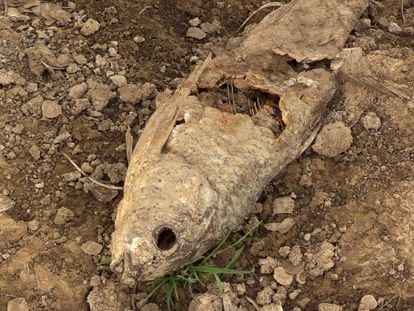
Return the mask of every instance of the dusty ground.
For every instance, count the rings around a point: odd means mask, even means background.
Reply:
[[[77,173],[64,157],[65,152],[97,179],[121,186],[126,167],[124,135],[128,125],[136,138],[154,108],[154,93],[148,92],[134,104],[121,96],[118,86],[124,82],[111,80],[109,76],[122,75],[131,83],[154,83],[158,90],[172,88],[188,73],[198,60],[233,44],[237,28],[251,12],[263,3],[257,0],[202,1],[194,0],[179,1],[153,0],[138,1],[112,0],[95,1],[77,0],[72,3],[59,3],[71,15],[55,14],[34,15],[27,5],[22,17],[14,9],[31,1],[8,1],[8,17],[0,18],[0,202],[0,310],[21,310],[14,305],[28,305],[31,310],[88,310],[87,295],[93,288],[93,307],[103,306],[94,298],[109,292],[113,283],[118,287],[117,278],[107,267],[114,210],[122,194],[96,187]],[[346,82],[336,96],[327,114],[326,123],[342,122],[352,130],[352,146],[335,158],[327,158],[310,149],[299,159],[293,163],[266,189],[254,216],[266,223],[279,222],[288,217],[294,219],[295,225],[285,233],[271,232],[261,226],[247,242],[247,248],[237,266],[246,269],[254,269],[254,273],[241,278],[228,278],[227,295],[238,310],[255,310],[245,297],[250,297],[260,306],[282,303],[285,310],[338,310],[358,310],[362,296],[373,295],[379,310],[414,310],[414,183],[413,179],[414,101],[392,97]],[[371,6],[350,38],[348,46],[361,46],[366,54],[365,60],[377,78],[387,80],[406,94],[413,95],[414,77],[414,14],[414,1],[404,1],[403,16],[400,1],[385,0]],[[139,306],[149,286],[141,285],[133,290],[124,290],[116,297],[105,296],[103,310],[118,310]],[[195,17],[215,25],[214,30],[201,40],[186,37],[189,21]],[[273,200],[284,196],[284,204],[295,204],[290,215],[272,213]],[[90,36],[81,35],[80,28],[89,17],[100,22],[100,29]],[[184,292],[178,307],[186,311],[191,297]],[[284,280],[273,279],[274,268],[286,271]],[[161,293],[152,300],[164,311],[166,307]],[[75,95],[71,87],[84,82]],[[141,309],[157,310],[154,304]],[[50,51],[38,45],[39,41],[45,43]],[[376,305],[372,299],[365,297],[372,306]],[[1,1],[0,12],[6,9]],[[39,51],[43,51],[43,58],[38,58]]]

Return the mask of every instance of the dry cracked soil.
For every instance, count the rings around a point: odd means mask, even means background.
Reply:
[[[207,56],[235,46],[241,37],[237,29],[250,14],[264,3],[258,0],[172,0],[103,0],[43,1],[29,0],[2,0],[0,4],[0,222],[0,310],[167,310],[164,293],[160,292],[144,304],[150,285],[140,284],[135,288],[124,288],[108,267],[114,212],[122,195],[121,191],[99,187],[75,170],[63,154],[67,155],[94,178],[121,187],[127,166],[125,132],[129,126],[136,139],[155,108],[154,99],[157,91],[176,87],[195,65]],[[414,310],[414,182],[413,178],[414,130],[414,1],[406,0],[373,0],[348,39],[347,47],[361,47],[364,53],[363,59],[377,78],[407,94],[408,98],[393,97],[355,83],[344,82],[329,106],[324,126],[315,143],[268,186],[247,222],[260,220],[264,223],[245,241],[246,247],[235,267],[254,271],[248,275],[223,278],[224,293],[220,294],[211,281],[195,289],[196,298],[181,289],[177,310],[279,310],[280,305],[286,310]],[[274,7],[259,12],[249,23],[255,24]],[[224,253],[216,260],[218,265],[224,263],[233,255]]]

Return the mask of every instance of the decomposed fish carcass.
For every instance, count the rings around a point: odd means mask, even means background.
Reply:
[[[327,65],[342,48],[350,32],[367,5],[366,0],[296,0],[271,13],[249,33],[239,48],[232,52],[213,58],[209,57],[202,65],[195,69],[175,92],[166,91],[157,97],[157,109],[148,122],[133,152],[125,181],[124,196],[118,207],[112,241],[112,270],[122,273],[122,281],[127,284],[155,279],[173,271],[214,246],[224,235],[242,222],[252,209],[264,188],[286,165],[298,157],[312,142],[318,130],[326,107],[336,90],[334,75]]]

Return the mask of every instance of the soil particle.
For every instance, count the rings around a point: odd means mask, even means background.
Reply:
[[[293,275],[290,274],[286,272],[285,268],[281,267],[277,267],[274,271],[274,279],[280,284],[284,286],[289,286],[293,281]]]
[[[110,79],[114,84],[115,85],[119,88],[124,86],[127,85],[127,80],[125,76],[123,75],[114,75],[110,77]]]
[[[71,210],[65,207],[61,207],[63,208],[59,208],[57,212],[55,217],[54,222],[57,225],[62,225],[72,220],[74,216],[74,212]]]
[[[128,84],[123,86],[119,88],[120,98],[123,101],[128,102],[126,103],[136,104],[142,101],[143,100],[147,100],[153,98],[155,95],[156,89],[155,85],[154,85],[150,83],[145,83],[144,85],[138,84]]]
[[[221,299],[217,296],[209,293],[205,293],[198,296],[192,300],[189,306],[188,311],[223,311]]]
[[[402,32],[402,28],[396,23],[394,22],[390,22],[388,25],[388,31],[391,33],[398,34]]]
[[[29,307],[25,299],[26,298],[14,298],[8,302],[7,309],[7,311],[29,311]]]
[[[199,40],[206,38],[207,34],[201,29],[197,27],[189,27],[187,31],[186,36],[192,38]]]
[[[270,304],[266,306],[263,306],[263,307],[258,310],[260,311],[283,311],[283,310],[280,304]]]
[[[84,243],[83,243],[81,247],[84,253],[85,253],[92,256],[100,254],[102,250],[103,246],[100,244],[96,242],[92,241],[88,241]]]
[[[375,309],[378,305],[378,304],[374,296],[370,295],[366,295],[362,297],[360,303],[358,310],[359,311],[367,311]]]
[[[97,21],[93,19],[88,19],[83,25],[80,31],[82,35],[86,36],[87,37],[92,35],[97,32],[100,28],[100,23]]]
[[[154,303],[150,303],[148,304],[147,304],[143,306],[142,306],[140,310],[143,311],[161,311],[161,309]]]
[[[278,223],[268,223],[263,226],[268,230],[278,232],[284,234],[282,233],[287,233],[295,224],[295,220],[292,218],[285,218],[282,222]]]
[[[274,272],[274,270],[279,264],[278,260],[275,259],[271,257],[265,257],[267,258],[263,258],[259,259],[260,271],[263,274],[270,274]]]
[[[296,246],[293,246],[291,251],[289,255],[289,260],[294,266],[298,266],[302,261],[302,255],[301,250],[299,245],[294,245]]]
[[[72,99],[77,99],[81,98],[85,95],[88,90],[88,86],[87,83],[84,82],[73,86],[69,89],[68,97]]]
[[[264,290],[259,291],[256,298],[256,302],[260,305],[267,305],[271,303],[272,302],[272,298],[274,294],[274,293],[273,289],[269,286],[268,286],[263,289]]]
[[[50,100],[44,100],[42,104],[42,116],[45,118],[51,119],[59,117],[62,113],[62,108],[56,101]]]
[[[295,207],[295,203],[293,199],[289,196],[285,196],[287,197],[282,197],[276,198],[273,202],[273,214],[289,214],[293,213],[294,207]]]
[[[87,83],[89,88],[88,93],[87,93],[96,111],[102,111],[108,104],[110,100],[115,98],[116,97],[116,93],[112,91],[111,90],[109,85],[106,85],[102,83],[98,82],[91,78],[90,77],[87,81]]]
[[[94,287],[87,297],[87,301],[89,305],[91,311],[115,311],[124,310],[127,304],[125,295],[117,289],[117,285],[112,282],[108,282],[103,286],[99,287]]]
[[[351,145],[353,140],[352,136],[351,129],[345,125],[341,120],[336,122],[327,124],[322,129],[316,138],[315,142],[312,147],[314,151],[321,155],[328,157],[334,157],[344,152],[349,149]]]
[[[361,120],[363,125],[365,129],[370,130],[376,131],[380,129],[381,125],[381,120],[377,115],[376,113],[372,112],[368,112]]]
[[[15,204],[15,202],[5,195],[4,195],[0,193],[0,213],[2,213],[7,211],[11,209]]]
[[[311,276],[316,277],[321,275],[327,271],[334,267],[335,264],[333,260],[335,246],[330,243],[324,240],[321,244],[316,247],[316,252],[312,253],[305,253],[305,257],[308,259],[307,268],[308,272]]]
[[[343,307],[339,305],[327,303],[320,303],[318,306],[318,311],[342,311],[343,309]]]

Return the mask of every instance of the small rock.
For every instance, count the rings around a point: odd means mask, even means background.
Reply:
[[[314,277],[320,276],[320,275],[334,267],[335,264],[333,260],[334,254],[334,249],[335,249],[334,245],[324,240],[319,246],[315,254],[312,255],[308,261],[307,269],[310,275]]]
[[[15,298],[13,299],[8,301],[7,307],[7,311],[29,311],[29,307],[25,299],[26,298]]]
[[[0,213],[6,212],[7,211],[11,209],[15,204],[15,202],[6,196],[0,193]]]
[[[88,90],[88,86],[87,83],[84,82],[73,86],[69,89],[68,97],[72,99],[79,99],[83,96],[85,95]]]
[[[29,149],[28,151],[30,155],[31,155],[33,159],[37,161],[38,160],[40,159],[41,153],[40,148],[36,145],[32,145]]]
[[[119,88],[125,85],[127,85],[127,80],[125,76],[121,75],[114,75],[110,77],[110,80]]]
[[[78,180],[81,176],[80,172],[76,171],[72,172],[70,172],[62,175],[62,176],[66,182],[72,182]]]
[[[36,231],[38,230],[40,226],[40,222],[37,220],[31,220],[33,221],[29,221],[28,224],[28,228],[32,231]]]
[[[295,202],[294,201],[290,196],[285,196],[287,197],[282,197],[276,198],[273,202],[273,214],[289,214],[293,212],[295,206]]]
[[[12,128],[12,132],[18,135],[22,134],[24,130],[24,125],[22,124],[18,124]]]
[[[161,309],[154,303],[149,303],[147,304],[146,304],[140,308],[140,311],[161,311]]]
[[[269,286],[268,286],[263,289],[264,290],[259,291],[256,298],[256,302],[260,305],[266,305],[272,302],[272,298],[274,294],[274,293],[273,289]]]
[[[91,287],[93,287],[100,286],[102,282],[101,279],[102,278],[98,275],[95,275],[91,277],[89,283]]]
[[[91,192],[94,197],[100,202],[107,203],[112,201],[118,194],[118,190],[105,188],[92,183],[85,183],[84,186],[84,190],[88,192]]]
[[[200,25],[201,30],[205,32],[206,33],[214,33],[218,31],[219,29],[216,24],[205,22]]]
[[[119,90],[121,100],[122,100],[128,103],[135,104],[139,103],[140,101],[150,99],[154,97],[155,95],[156,88],[154,84],[148,83],[143,84],[145,85],[135,84],[129,84],[122,86]]]
[[[395,34],[398,34],[402,32],[402,28],[396,23],[394,22],[390,22],[388,25],[388,31]]]
[[[200,25],[201,21],[197,16],[196,18],[194,18],[189,21],[189,25],[193,27],[196,27]]]
[[[83,243],[81,247],[81,248],[83,251],[85,253],[92,256],[95,255],[99,255],[102,250],[103,246],[100,244],[96,242],[92,241],[88,241],[84,243]]]
[[[189,27],[186,34],[187,37],[196,38],[194,39],[200,40],[204,39],[207,35],[204,31],[199,28],[195,27]]]
[[[89,88],[88,93],[88,95],[90,98],[94,107],[97,111],[101,111],[106,107],[110,100],[116,97],[116,93],[111,91],[110,86],[96,81],[90,78],[87,81],[87,83]]]
[[[269,257],[264,258],[260,258],[258,262],[260,266],[260,272],[263,274],[269,274],[273,273],[275,268],[280,264],[276,259],[268,256]]]
[[[280,303],[276,303],[278,304],[271,304],[264,306],[263,307],[258,310],[260,311],[283,311],[283,309]]]
[[[378,305],[378,304],[374,296],[370,295],[366,295],[362,297],[360,303],[358,310],[359,311],[367,311],[375,309]]]
[[[342,121],[336,121],[338,122],[331,123],[324,126],[316,138],[315,142],[312,147],[314,151],[321,155],[328,157],[334,157],[345,151],[350,148],[353,140],[352,136],[351,129],[345,125]]]
[[[194,299],[191,302],[188,308],[188,311],[222,311],[222,304],[221,300],[218,296],[207,293],[205,293],[198,296]]]
[[[280,256],[284,258],[288,256],[290,254],[291,250],[292,249],[288,246],[284,246],[280,248],[279,248],[278,252]]]
[[[343,309],[343,307],[339,305],[327,303],[320,303],[318,306],[318,311],[342,311]]]
[[[90,36],[97,32],[98,31],[100,27],[100,23],[97,21],[93,19],[88,19],[83,25],[80,31],[82,35],[86,36]]]
[[[62,113],[62,109],[60,105],[55,101],[51,100],[45,100],[42,105],[42,116],[46,118],[52,119],[57,117],[61,115]]]
[[[269,223],[264,225],[265,228],[270,231],[275,231],[283,234],[288,232],[295,224],[295,222],[293,218],[286,218],[280,223]]]
[[[62,225],[66,223],[71,220],[74,216],[74,215],[73,211],[67,208],[63,207],[61,208],[59,208],[55,217],[54,223],[57,225]]]
[[[135,43],[140,44],[144,42],[145,42],[145,38],[142,36],[138,35],[133,38],[133,39]]]
[[[381,119],[373,112],[368,112],[361,120],[363,125],[365,129],[370,130],[374,130],[374,131],[378,130],[381,126]]]
[[[287,273],[283,267],[277,267],[274,271],[274,279],[280,284],[284,286],[289,286],[293,281],[293,275]]]
[[[76,116],[82,112],[88,109],[91,105],[89,99],[78,99],[75,101],[75,105],[74,105],[71,110],[72,114]]]
[[[302,255],[301,250],[299,245],[294,245],[296,246],[293,246],[291,251],[289,255],[289,260],[292,264],[293,266],[297,266],[301,263],[303,255],[302,257]]]

